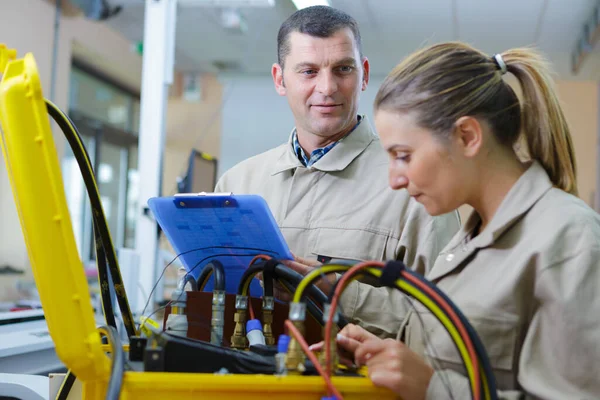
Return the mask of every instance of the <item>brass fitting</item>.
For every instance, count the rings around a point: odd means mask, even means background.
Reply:
[[[247,313],[245,309],[237,310],[234,316],[235,325],[233,334],[231,338],[231,347],[238,349],[246,349],[248,346],[248,341],[246,335],[246,330],[245,326],[247,317]]]
[[[272,329],[273,320],[274,302],[274,297],[264,297],[263,300],[262,310],[263,328],[263,333],[265,340],[265,345],[275,345],[275,340]]]
[[[293,375],[303,374],[305,368],[305,363],[306,357],[299,343],[292,334],[289,344],[285,363],[288,374]],[[306,303],[296,303],[294,302],[290,304],[289,319],[303,337],[305,333],[305,328],[304,324],[306,312]]]
[[[305,363],[306,357],[298,341],[292,336],[290,339],[286,358],[285,363],[288,374],[293,375],[298,375],[303,373],[305,369]],[[294,325],[303,336],[305,332],[304,321],[293,321]]]

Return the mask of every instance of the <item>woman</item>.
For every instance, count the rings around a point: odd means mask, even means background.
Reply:
[[[444,43],[427,48],[408,57],[391,72],[379,90],[375,102],[375,123],[382,142],[390,157],[389,178],[392,189],[405,189],[433,215],[444,214],[466,203],[475,209],[463,228],[446,247],[426,276],[446,293],[465,314],[478,333],[488,353],[502,398],[587,399],[600,398],[600,216],[577,197],[575,158],[569,130],[543,59],[533,50],[516,49],[491,57],[461,43]],[[405,400],[419,399],[470,398],[469,385],[459,355],[441,325],[417,303],[407,314],[398,340],[378,338],[353,324],[342,330],[338,345],[354,353],[356,363],[367,366],[374,384],[390,388]],[[507,71],[516,77],[522,89],[522,103],[502,77]],[[517,154],[516,147],[526,143],[529,162]]]

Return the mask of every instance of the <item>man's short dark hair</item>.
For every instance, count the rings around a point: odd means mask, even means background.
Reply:
[[[344,12],[334,8],[326,6],[312,6],[297,11],[288,18],[281,26],[278,34],[277,43],[278,63],[283,67],[285,59],[290,51],[289,35],[293,32],[297,32],[320,38],[326,38],[330,37],[338,31],[345,28],[349,28],[352,32],[358,48],[360,56],[362,57],[361,38],[357,22],[354,18]]]

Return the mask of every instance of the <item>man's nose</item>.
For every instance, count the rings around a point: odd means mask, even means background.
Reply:
[[[338,86],[335,75],[330,71],[322,71],[317,78],[318,80],[316,88],[318,92],[326,96],[329,96],[333,94],[338,90]]]

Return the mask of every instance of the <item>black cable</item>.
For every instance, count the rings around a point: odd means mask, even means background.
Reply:
[[[155,283],[149,295],[146,303],[142,312],[143,316],[152,298],[152,296],[164,274],[170,265],[172,265],[179,257],[195,252],[204,250],[215,249],[229,249],[242,250],[255,251],[258,253],[275,253],[272,251],[263,249],[246,247],[226,246],[212,246],[208,247],[204,247],[188,250],[178,254],[164,267],[159,277]],[[188,275],[200,265],[198,264],[212,257],[227,256],[254,256],[257,254],[213,254],[199,261],[190,271],[186,273],[186,277]]]
[[[98,273],[99,288],[101,296],[101,303],[105,320],[107,325],[117,327],[116,323],[110,290],[110,283],[104,250],[97,235],[96,223],[93,227],[94,234],[94,238],[96,249],[96,258]]]
[[[323,312],[316,304],[312,299],[308,298],[306,304],[308,313],[321,325],[324,326],[323,319]],[[277,280],[286,288],[289,293],[293,294],[296,286],[291,283],[283,278]]]
[[[242,296],[245,288],[254,276],[258,273],[262,272],[264,268],[264,263],[255,263],[246,268],[239,282],[237,294]]]
[[[56,397],[55,396],[55,400],[67,400],[68,397],[76,378],[75,374],[69,369],[60,387]]]
[[[226,286],[225,281],[225,275],[224,266],[218,260],[214,260],[206,265],[202,270],[198,278],[197,290],[202,291],[207,283],[212,274],[214,276],[214,281],[213,290],[224,291]]]
[[[125,367],[125,355],[116,328],[109,326],[99,328],[100,332],[106,335],[112,350],[112,359],[111,374],[109,380],[106,396],[106,400],[119,400]]]
[[[304,276],[297,272],[285,266],[286,265],[278,264],[274,270],[275,274],[275,278],[287,280],[287,281],[292,283],[296,288],[304,277]],[[308,295],[323,306],[329,302],[326,295],[314,284],[309,284],[306,289]],[[340,313],[338,325],[341,329],[347,325],[348,323],[347,319]]]
[[[193,276],[189,275],[186,274],[183,279],[182,288],[183,289],[185,289],[185,285],[186,287],[187,283],[190,283],[192,292],[193,291],[198,291],[198,285],[196,279],[193,278]]]
[[[108,226],[89,157],[81,139],[79,132],[68,116],[61,111],[58,107],[48,100],[46,100],[47,109],[49,114],[58,125],[63,132],[71,148],[79,167],[86,187],[92,210],[96,230],[105,253],[121,314],[127,333],[129,337],[137,335],[132,315],[122,279],[118,262]],[[101,282],[101,286],[107,282]]]
[[[491,400],[497,400],[497,395],[495,377],[491,368],[487,354],[479,338],[469,322],[451,300],[433,284],[424,277],[407,268],[403,268],[406,272],[414,277],[430,288],[440,296],[449,306],[454,311],[465,328],[469,337],[472,342],[482,367],[485,375],[488,379],[488,386],[491,396]],[[407,285],[412,287],[426,297],[432,302],[437,305],[440,311],[451,321],[453,320],[442,306],[426,292],[422,290],[406,279],[401,278]],[[368,270],[363,269],[355,272],[353,276],[368,274],[378,278]],[[483,376],[480,376],[480,386],[483,393],[484,389],[483,382]],[[410,294],[396,286],[397,289],[410,296]],[[445,326],[441,324],[451,338],[452,336]],[[472,399],[474,397],[473,388],[470,387]],[[456,343],[452,341],[457,351],[460,352]],[[332,292],[335,292],[335,286],[334,288]]]
[[[263,297],[274,297],[274,270],[277,265],[279,265],[279,261],[274,258],[267,260],[263,263]]]
[[[484,373],[488,380],[488,386],[491,397],[492,400],[497,400],[497,389],[495,377],[486,351],[477,333],[459,308],[435,285],[419,274],[405,267],[405,271],[428,287],[444,300],[449,306],[450,306],[466,329],[468,335],[472,342],[480,362]],[[483,382],[481,382],[481,390],[484,390]],[[445,312],[441,307],[439,308]]]

